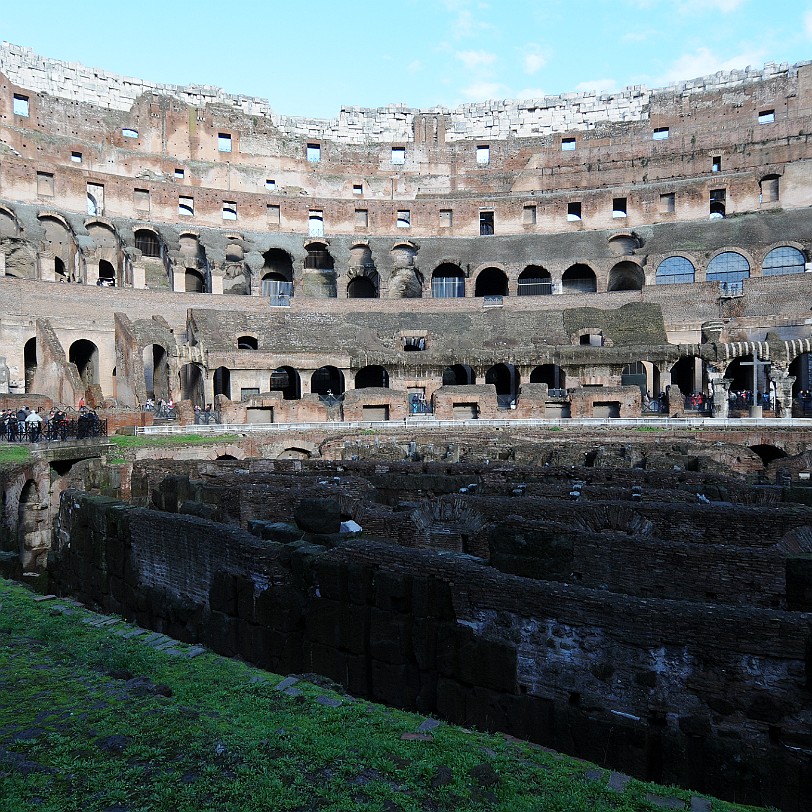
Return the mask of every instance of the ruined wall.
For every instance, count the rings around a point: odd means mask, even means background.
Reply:
[[[679,783],[743,802],[768,803],[801,812],[810,793],[810,763],[803,746],[809,727],[811,615],[747,607],[646,599],[506,575],[467,559],[362,540],[328,549],[310,542],[286,543],[267,541],[193,517],[156,513],[70,492],[63,501],[53,569],[65,591],[185,640],[201,640],[223,654],[237,655],[278,671],[316,671],[346,684],[351,692],[389,703],[438,713],[453,721],[505,731],[655,780]]]

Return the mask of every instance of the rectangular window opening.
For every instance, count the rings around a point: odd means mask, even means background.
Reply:
[[[660,213],[675,213],[675,192],[662,194],[660,196],[660,202],[659,209]]]
[[[612,218],[623,218],[627,217],[627,198],[614,198],[613,203]]]
[[[480,236],[487,236],[495,234],[495,228],[494,211],[480,211]]]
[[[441,209],[439,212],[439,228],[451,228],[453,224],[453,210],[449,209]]]
[[[760,184],[761,188],[760,202],[765,203],[779,201],[779,176],[774,175],[772,176],[768,176],[762,179]]]
[[[359,183],[360,184],[353,184],[352,190],[354,195],[363,195],[363,185]]]
[[[653,140],[667,140],[670,136],[670,129],[667,127],[661,127],[653,129]]]
[[[537,221],[537,207],[534,205],[523,206],[522,221],[524,225],[535,225]]]
[[[397,215],[397,220],[396,224],[398,228],[411,228],[411,210],[398,210]]]
[[[321,148],[319,144],[315,143],[308,143],[306,149],[306,157],[308,162],[317,163],[321,161]]]
[[[562,138],[561,143],[561,147],[562,151],[574,151],[576,148],[576,139],[573,137],[569,137],[567,138]]]
[[[123,138],[136,139],[140,136],[136,129],[128,128],[124,128],[121,130]]]
[[[178,215],[185,216],[194,216],[194,198],[186,196],[179,196],[178,203]]]
[[[86,187],[87,203],[87,213],[91,216],[102,216],[104,212],[104,187],[102,184],[88,183]]]
[[[219,152],[229,153],[232,152],[232,136],[227,133],[219,133],[217,140],[217,148]]]
[[[133,196],[133,200],[134,208],[138,211],[150,212],[150,192],[146,189],[134,189]]]
[[[476,161],[478,165],[488,165],[490,161],[490,147],[487,145],[483,145],[481,146],[477,146],[476,153]]]
[[[222,220],[237,220],[237,203],[234,201],[224,201],[222,207]]]
[[[772,109],[759,112],[758,117],[758,123],[762,124],[775,123],[775,111]]]
[[[356,209],[355,214],[354,223],[356,228],[367,228],[369,223],[368,216],[368,209]]]
[[[312,237],[319,237],[324,236],[324,221],[323,210],[310,210],[308,220],[308,235]]]
[[[397,165],[401,165],[405,164],[406,156],[406,152],[405,147],[392,147],[391,154],[391,163]]]
[[[54,196],[54,175],[51,173],[37,172],[36,178],[37,184],[37,195],[41,196],[52,197]]]
[[[266,179],[265,184],[266,190],[271,191],[276,191],[276,181],[273,179]]]
[[[29,116],[30,105],[28,96],[17,94],[13,94],[13,114],[18,116],[27,117]]]
[[[712,163],[711,172],[720,172],[722,167],[722,160],[721,156],[712,156]]]
[[[710,191],[709,196],[709,213],[711,219],[721,219],[725,217],[726,209],[726,189],[715,189]]]
[[[83,156],[81,152],[73,151],[71,154],[71,162],[81,164],[83,160]]]
[[[567,216],[567,220],[571,222],[582,221],[582,203],[577,201],[568,203]]]
[[[269,224],[279,224],[281,217],[281,207],[278,205],[267,205],[267,218]]]
[[[185,170],[182,168],[175,168],[174,173],[174,177],[177,179],[183,179],[185,175]]]

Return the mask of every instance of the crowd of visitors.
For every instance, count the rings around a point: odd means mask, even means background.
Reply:
[[[43,416],[37,409],[30,409],[26,405],[18,410],[3,410],[0,414],[0,439],[9,442],[18,442],[63,441],[69,438],[83,439],[106,435],[106,421],[101,421],[95,411],[84,406],[84,400],[75,417],[63,409],[53,408]]]

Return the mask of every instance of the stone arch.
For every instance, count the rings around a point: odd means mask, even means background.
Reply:
[[[115,268],[112,263],[102,258],[99,262],[98,280],[97,284],[100,286],[115,287],[117,274]]]
[[[387,371],[383,366],[377,365],[371,365],[359,369],[355,376],[355,389],[372,388],[389,388],[389,375]]]
[[[513,364],[503,362],[490,367],[485,373],[485,383],[494,385],[496,390],[498,405],[505,407],[515,403],[518,397],[520,386],[520,374]]]
[[[795,380],[792,386],[793,397],[798,397],[801,391],[809,391],[812,387],[812,351],[798,353],[792,360],[788,368],[789,375],[794,376]]]
[[[187,363],[181,367],[178,374],[181,399],[191,401],[193,405],[203,408],[205,404],[204,395],[204,376],[202,366],[192,363]]]
[[[550,363],[540,365],[534,368],[531,372],[529,379],[529,383],[546,384],[551,390],[566,391],[566,373],[561,367],[555,364]]]
[[[36,373],[38,364],[37,345],[36,336],[30,338],[25,342],[23,351],[24,361],[24,372],[25,392],[30,393],[33,389],[33,383]]]
[[[373,270],[376,280],[367,274],[357,275],[349,279],[347,286],[347,298],[378,298],[377,272]]]
[[[766,253],[761,265],[761,276],[768,276],[791,275],[805,273],[807,257],[805,252],[797,246],[787,244],[783,244],[774,247]]]
[[[476,382],[476,375],[474,370],[470,365],[462,364],[456,364],[445,369],[442,375],[442,386],[465,385],[474,385]]]
[[[87,339],[79,339],[71,344],[68,355],[69,362],[74,364],[85,388],[100,383],[99,374],[99,354],[98,347],[91,341]]]
[[[264,263],[260,272],[263,280],[268,279],[289,282],[293,282],[294,275],[293,260],[290,253],[280,248],[271,248],[262,254]]]
[[[487,524],[483,515],[467,500],[455,494],[423,501],[410,513],[410,518],[415,528],[415,536],[419,546],[440,549],[451,552],[466,553],[474,552],[475,543]]]
[[[271,372],[269,388],[269,392],[281,392],[284,400],[297,400],[301,398],[301,381],[299,373],[293,368],[289,366],[280,366]]]
[[[633,231],[619,231],[611,235],[608,240],[609,252],[614,256],[626,256],[632,254],[640,245],[640,239]]]
[[[228,235],[228,242],[225,248],[225,261],[228,263],[240,263],[244,261],[245,255],[245,251],[241,241],[242,237],[238,235]]]
[[[418,248],[415,244],[409,241],[399,241],[392,246],[390,253],[392,264],[392,270],[388,283],[388,298],[421,298],[423,293],[423,276],[418,269],[415,262]]]
[[[749,445],[750,449],[759,456],[765,466],[778,459],[786,458],[788,455],[785,450],[775,445],[767,443]]]
[[[45,251],[54,257],[54,273],[63,276],[66,281],[78,281],[76,269],[77,249],[73,230],[67,220],[58,212],[39,212],[38,217],[44,232],[44,244]]]
[[[195,269],[190,268],[186,268],[184,275],[184,290],[188,293],[207,293],[207,288],[206,279],[203,273]]]
[[[727,284],[735,284],[749,277],[753,264],[750,258],[740,249],[731,250],[725,249],[715,253],[708,263],[705,275],[706,281],[716,281]]]
[[[170,396],[169,374],[170,370],[168,349],[159,344],[152,344],[144,347],[142,351],[142,358],[146,396],[155,400],[161,399],[168,400]]]
[[[504,270],[495,266],[490,266],[482,269],[476,274],[474,294],[475,297],[496,296],[508,296],[508,277]]]
[[[223,366],[216,368],[213,374],[213,396],[222,395],[230,400],[231,398],[231,383],[230,376],[231,372],[228,367]]]
[[[692,261],[687,257],[683,255],[672,255],[662,260],[658,266],[655,275],[655,285],[667,284],[694,283],[696,276],[695,266]]]
[[[245,451],[238,446],[231,444],[226,445],[217,445],[213,447],[207,458],[211,460],[220,460],[224,459],[239,460],[246,459],[247,455]]]
[[[688,355],[680,357],[670,368],[671,384],[678,386],[683,395],[689,395],[694,392],[701,393],[708,393],[708,372],[706,362],[698,356]]]
[[[431,280],[432,298],[461,298],[465,296],[465,275],[462,269],[459,265],[448,262],[443,262],[433,271]]]
[[[521,273],[518,278],[518,284],[517,293],[520,296],[547,295],[552,295],[552,281],[550,273],[546,269],[541,266],[535,265],[528,265]]]
[[[652,536],[655,530],[653,523],[635,511],[623,505],[590,505],[586,504],[573,519],[575,525],[591,533],[600,533],[606,531],[612,531],[634,536]]]
[[[314,456],[314,452],[304,448],[293,446],[292,447],[286,448],[277,455],[276,459],[303,460],[307,460]]]
[[[237,349],[244,350],[258,350],[259,344],[257,337],[249,334],[245,334],[237,337],[236,341]]]
[[[344,392],[344,375],[336,366],[326,365],[314,371],[311,377],[311,393],[317,394],[321,397],[328,397],[331,393],[333,397],[340,397]]]
[[[4,205],[0,205],[0,239],[9,238],[13,239],[18,237],[21,232],[21,228],[19,222],[13,209]]]
[[[140,251],[143,257],[148,258],[161,258],[164,250],[164,242],[159,232],[151,226],[142,225],[134,230],[134,240],[135,248]]]
[[[50,524],[48,511],[42,509],[44,500],[40,492],[40,487],[34,479],[28,478],[22,482],[16,499],[17,517],[16,523],[18,548],[24,573],[44,569],[50,542]]]
[[[597,291],[597,280],[594,270],[588,265],[584,263],[575,263],[565,270],[562,276],[562,293],[588,293]]]
[[[619,263],[612,267],[609,273],[607,289],[609,292],[624,291],[637,291],[642,290],[645,282],[645,275],[641,266],[634,262],[626,260]]]
[[[304,260],[304,266],[305,270],[329,271],[333,271],[335,265],[333,257],[329,250],[329,244],[326,240],[312,239],[305,242],[304,246],[307,254]]]

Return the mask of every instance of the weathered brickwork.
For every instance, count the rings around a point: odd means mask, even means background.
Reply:
[[[812,64],[776,65],[691,80],[663,89],[633,87],[612,95],[570,94],[520,102],[498,101],[446,110],[344,108],[332,122],[278,116],[265,101],[210,88],[157,85],[39,56],[7,43],[0,52],[0,333],[12,393],[38,392],[63,403],[77,402],[92,385],[109,401],[134,408],[157,396],[197,404],[215,403],[235,420],[315,421],[341,418],[343,403],[334,408],[318,398],[370,387],[392,390],[347,402],[346,415],[400,418],[413,394],[431,401],[442,386],[488,385],[496,388],[473,403],[481,414],[533,417],[635,412],[637,402],[582,393],[560,396],[523,387],[545,385],[552,391],[631,384],[655,396],[669,388],[715,395],[714,414],[725,415],[727,390],[753,388],[736,360],[757,352],[773,364],[755,388],[773,393],[778,414],[790,414],[793,394],[809,386],[809,329],[803,304],[808,296],[809,133],[812,116]]]

